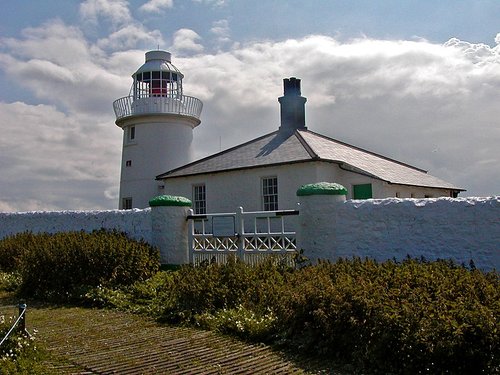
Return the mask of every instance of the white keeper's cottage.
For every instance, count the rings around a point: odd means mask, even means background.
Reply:
[[[163,51],[146,52],[146,63],[132,76],[134,80],[130,95],[115,102],[116,124],[124,129],[120,194],[120,208],[147,207],[149,199],[161,193],[189,197],[197,214],[234,211],[241,206],[247,211],[296,209],[296,191],[302,185],[317,182],[337,182],[348,189],[347,199],[359,199],[397,197],[405,198],[456,197],[463,189],[429,174],[423,170],[308,130],[305,121],[305,108],[306,98],[301,96],[300,79],[292,78],[284,79],[284,95],[280,97],[281,125],[276,131],[200,160],[192,161],[191,143],[194,129],[200,122],[202,103],[196,98],[185,96],[182,89],[182,74],[171,62],[170,53]]]

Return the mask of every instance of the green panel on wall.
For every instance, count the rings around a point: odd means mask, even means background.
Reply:
[[[372,198],[372,184],[361,184],[359,185],[354,185],[353,188],[353,199],[367,199]]]

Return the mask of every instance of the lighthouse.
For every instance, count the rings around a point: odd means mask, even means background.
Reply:
[[[156,50],[145,53],[145,63],[132,75],[133,81],[129,95],[114,101],[113,105],[116,116],[116,125],[123,129],[123,140],[120,183],[119,209],[146,208],[150,199],[162,193],[163,184],[155,180],[156,175],[191,162],[193,158],[192,143],[194,128],[200,124],[200,117],[203,105],[200,99],[190,96],[184,95],[182,82],[184,75],[171,63],[171,55],[168,51]]]

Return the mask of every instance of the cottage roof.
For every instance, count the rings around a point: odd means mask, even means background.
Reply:
[[[276,131],[229,149],[172,170],[157,176],[157,179],[163,179],[236,170],[302,162],[309,162],[318,161],[336,163],[342,168],[353,172],[367,175],[390,183],[416,186],[464,190],[429,174],[424,170],[345,143],[305,129],[300,129],[292,132],[282,131]]]

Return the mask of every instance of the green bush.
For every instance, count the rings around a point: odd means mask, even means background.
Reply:
[[[159,268],[159,256],[158,251],[145,243],[131,240],[124,233],[100,231],[91,233],[75,232],[50,234],[44,233],[40,234],[24,233],[16,235],[0,241],[0,247],[11,253],[13,248],[17,249],[11,263],[21,277],[20,293],[24,295],[59,301],[78,298],[90,288],[100,285],[108,286],[129,285],[137,281],[145,280],[155,274]]]
[[[150,278],[144,281],[138,281],[130,286],[122,287],[106,287],[101,285],[88,291],[84,297],[84,302],[93,306],[102,307],[109,307],[131,312],[144,314],[157,317],[162,313],[164,306],[165,300],[173,286],[173,272],[161,272],[157,273]]]
[[[4,272],[0,271],[0,291],[12,292],[16,291],[19,287],[21,283],[21,278],[19,274],[15,272]]]
[[[33,246],[36,239],[35,235],[29,233],[17,234],[19,235],[8,236],[0,240],[0,271],[7,272],[12,272],[18,270],[20,266],[19,260],[24,250]]]
[[[254,340],[258,341],[265,340],[269,340],[272,335],[275,331],[276,316],[272,313],[271,309],[264,315],[258,314],[240,305],[236,308],[219,310],[214,314],[204,313],[196,317],[196,324],[203,328],[237,336],[244,339]]]
[[[195,322],[195,316],[205,313],[213,314],[218,311],[225,309],[234,309],[241,305],[250,310],[262,315],[267,312],[267,302],[275,289],[283,280],[282,274],[287,272],[286,266],[276,265],[271,261],[265,262],[255,267],[251,267],[238,260],[232,258],[225,265],[214,263],[198,267],[184,266],[178,271],[174,273],[172,286],[164,296],[162,319],[171,322]]]
[[[489,373],[500,370],[500,330],[498,318],[500,314],[500,287],[498,273],[484,274],[477,270],[471,271],[448,262],[440,261],[432,263],[408,260],[400,264],[393,262],[378,263],[368,260],[348,260],[341,260],[333,264],[322,263],[315,267],[307,267],[294,273],[280,294],[280,300],[275,306],[279,332],[293,346],[313,353],[329,353],[356,363],[358,367],[372,370],[413,373],[425,372],[436,373]]]

